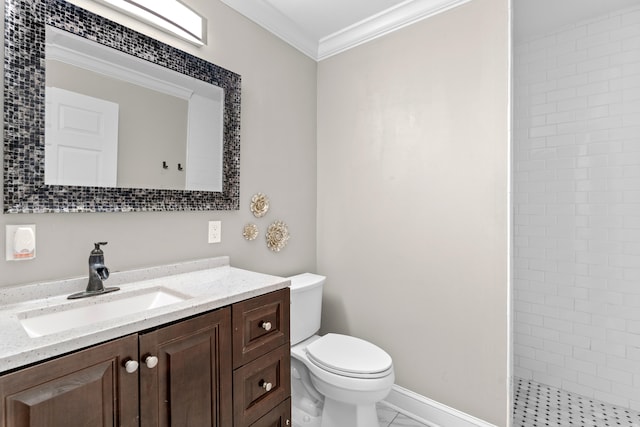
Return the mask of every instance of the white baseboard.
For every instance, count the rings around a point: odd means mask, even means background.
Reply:
[[[394,385],[389,395],[381,403],[405,415],[431,427],[497,427],[494,425],[460,411],[420,395],[402,387]]]

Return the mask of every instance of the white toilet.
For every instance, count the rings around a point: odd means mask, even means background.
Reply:
[[[293,427],[379,427],[375,404],[388,395],[395,380],[391,357],[383,350],[373,344],[358,338],[337,334],[317,335],[320,325],[323,283],[326,277],[309,273],[291,276],[291,371]]]

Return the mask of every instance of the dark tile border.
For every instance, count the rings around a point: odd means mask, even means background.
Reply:
[[[62,0],[5,0],[4,120],[4,213],[171,211],[238,210],[240,186],[240,115],[241,77],[237,74],[115,23]],[[223,192],[133,189],[44,185],[45,24],[59,28],[221,87],[225,90]]]

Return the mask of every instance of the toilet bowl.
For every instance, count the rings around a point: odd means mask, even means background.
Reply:
[[[291,277],[291,326],[292,398],[293,425],[297,427],[369,427],[378,426],[377,414],[375,405],[389,394],[395,379],[391,357],[383,350],[369,342],[355,337],[338,334],[316,335],[320,322],[322,287],[325,277],[306,273]]]

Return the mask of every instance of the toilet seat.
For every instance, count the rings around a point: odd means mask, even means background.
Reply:
[[[311,343],[306,347],[307,356],[310,361],[320,368],[338,375],[355,378],[379,378],[387,376],[392,368],[392,359],[386,352],[370,342],[351,336],[330,333]]]

